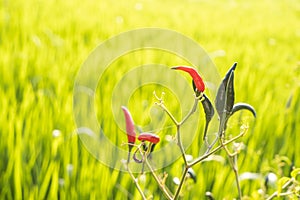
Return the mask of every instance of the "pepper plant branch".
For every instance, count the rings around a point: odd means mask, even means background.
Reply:
[[[163,97],[164,93],[163,92],[161,97],[159,97],[157,96],[155,90],[153,93],[155,97],[155,98],[159,101],[154,103],[159,106],[164,110],[162,111],[165,111],[166,112],[173,122],[174,124],[178,125],[178,123],[176,119],[175,118],[166,107],[164,104]]]
[[[195,99],[194,104],[190,111],[189,112],[183,119],[179,124],[177,121],[171,113],[164,105],[162,99],[157,97],[155,93],[154,94],[159,101],[159,102],[155,103],[158,105],[167,113],[176,126],[177,128],[177,143],[180,149],[184,163],[186,167],[182,175],[182,177],[178,187],[175,193],[174,199],[178,198],[179,195],[182,187],[184,183],[184,180],[189,169],[187,159],[186,161],[186,156],[184,148],[182,142],[181,138],[180,129],[181,125],[185,123],[188,118],[196,111],[199,99],[201,101],[202,96],[198,97],[195,96]],[[159,181],[159,185],[161,182],[162,181]],[[151,166],[149,162],[150,168]]]
[[[161,190],[167,199],[172,200],[173,200],[172,194],[168,189],[164,183],[163,185],[163,181],[158,177],[153,168],[149,162],[147,158],[147,157],[146,155],[145,162],[146,164],[150,170],[151,173],[154,178],[159,186]]]
[[[165,184],[167,176],[166,173],[163,178],[159,177],[148,159],[148,157],[154,149],[154,145],[160,141],[159,135],[144,132],[139,134],[138,139],[143,145],[143,150],[141,149],[141,145],[139,145],[134,153],[133,159],[138,163],[142,163],[143,165],[142,173],[143,173],[144,165],[146,164],[162,192],[167,199],[172,200],[179,198],[183,185],[184,185],[187,173],[189,173],[194,174],[193,170],[190,168],[204,160],[218,151],[224,149],[229,160],[231,168],[234,172],[239,196],[239,199],[243,198],[240,186],[238,172],[237,155],[239,150],[235,148],[233,153],[230,152],[227,145],[244,136],[248,129],[246,126],[241,130],[240,134],[228,140],[225,139],[226,126],[229,118],[234,113],[240,110],[245,109],[251,111],[255,118],[256,115],[255,111],[252,106],[245,103],[240,103],[234,104],[234,73],[237,63],[234,63],[224,78],[218,90],[215,102],[215,107],[219,116],[219,129],[214,140],[210,143],[206,136],[209,124],[214,115],[214,107],[207,96],[203,93],[205,89],[205,84],[197,70],[191,67],[183,66],[172,67],[171,69],[180,70],[184,71],[190,74],[193,80],[192,82],[194,91],[194,103],[192,107],[186,115],[182,117],[181,121],[177,121],[173,114],[168,109],[164,103],[163,97],[165,93],[163,91],[159,98],[154,91],[154,95],[157,100],[158,101],[154,103],[163,109],[167,114],[176,127],[176,142],[180,149],[181,155],[184,161],[184,169],[179,183],[174,195]],[[205,144],[207,148],[204,154],[200,156],[191,162],[187,162],[186,153],[182,141],[180,129],[185,122],[196,112],[199,101],[200,101],[204,109],[206,122],[203,137]],[[136,135],[132,118],[126,107],[122,106],[126,122],[126,129],[128,141],[131,145],[135,143]],[[129,145],[128,161],[126,166],[128,171],[143,199],[147,199],[138,183],[138,181],[132,173],[128,166],[132,146]],[[142,157],[141,160],[135,156],[138,151]],[[270,196],[270,199],[277,195],[275,193]],[[144,141],[150,142],[148,147]],[[219,141],[219,145],[215,148],[217,141]],[[285,183],[283,188],[287,187]]]
[[[237,153],[232,157],[233,165],[233,172],[234,170],[237,186],[238,191],[239,195],[239,198],[242,200],[242,193],[240,185],[240,181],[238,172],[237,157]]]
[[[182,142],[180,132],[180,125],[177,125],[177,143],[180,149],[184,162],[185,166],[187,165],[186,155],[185,152]]]
[[[204,155],[210,152],[210,151],[216,143],[217,142],[219,138],[219,134],[218,134],[212,143],[208,145],[208,147]],[[208,141],[205,142],[208,144]]]
[[[180,125],[184,124],[187,119],[196,111],[199,99],[201,102],[201,96],[200,98],[195,96],[195,99],[194,104],[191,110],[190,111],[179,124]]]
[[[207,158],[211,155],[215,153],[224,147],[221,145],[220,145],[211,151],[207,153],[206,153],[200,157],[199,157],[195,160],[193,162],[189,163],[187,167],[189,167],[189,168],[193,166]],[[248,129],[249,128],[245,128],[240,134],[225,142],[222,144],[226,146],[227,145],[244,136]]]
[[[123,164],[125,165],[125,167],[127,170],[137,189],[142,197],[143,200],[146,200],[147,199],[144,193],[143,192],[143,191],[140,186],[138,182],[137,177],[136,179],[129,167],[127,162]]]
[[[241,200],[242,198],[242,194],[240,186],[238,171],[238,167],[236,162],[237,162],[236,160],[237,154],[236,154],[232,156],[230,155],[228,151],[227,152],[226,150],[227,156],[229,160],[230,165],[235,175],[235,179],[238,191],[239,199]]]
[[[195,97],[195,99],[194,104],[192,108],[189,112],[180,123],[178,123],[174,116],[171,113],[164,104],[162,98],[158,98],[155,92],[154,93],[154,94],[156,98],[159,102],[156,102],[156,104],[162,108],[168,115],[176,126],[177,128],[177,135],[176,133],[177,139],[177,143],[180,149],[182,156],[184,160],[185,165],[187,165],[186,155],[185,152],[182,142],[180,132],[180,128],[183,123],[196,111],[199,99],[200,101],[201,99],[201,97]]]
[[[228,150],[227,145],[224,144],[223,138],[219,137],[220,143],[222,147],[225,151],[229,160],[230,166],[232,169],[234,173],[235,177],[235,179],[238,191],[239,199],[241,200],[242,198],[242,194],[240,186],[238,171],[238,168],[236,160],[237,156],[237,151],[233,153],[230,153],[229,148]],[[224,133],[222,136],[224,137]]]

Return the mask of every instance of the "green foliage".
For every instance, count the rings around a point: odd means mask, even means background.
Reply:
[[[142,0],[138,2],[133,0],[117,2],[111,1],[42,1],[36,0],[24,1],[2,1],[0,5],[0,152],[0,199],[125,199],[140,199],[132,181],[128,175],[108,168],[100,163],[85,150],[74,131],[76,127],[72,118],[72,96],[73,84],[77,71],[90,52],[101,42],[115,34],[135,28],[151,26],[174,29],[194,39],[206,49],[222,75],[234,61],[239,63],[236,82],[237,102],[248,102],[257,110],[257,118],[254,124],[249,113],[233,115],[228,124],[228,137],[239,133],[241,124],[249,124],[251,128],[249,132],[243,139],[246,147],[239,155],[238,164],[240,173],[247,172],[256,172],[263,176],[271,171],[281,177],[290,175],[291,165],[300,166],[299,146],[300,118],[300,53],[299,13],[300,5],[298,0],[278,1],[185,1],[154,1]],[[206,191],[211,191],[216,199],[231,199],[237,196],[234,184],[234,177],[227,163],[216,161],[208,161],[194,168],[198,181],[187,189],[184,198],[204,197]],[[110,81],[104,91],[109,91],[122,75],[122,71],[116,72],[118,65],[131,66],[149,61],[161,63],[171,66],[185,63],[174,56],[147,51],[130,54],[113,64],[108,74],[114,74],[101,81]],[[243,194],[255,198],[259,196],[257,192],[263,181],[243,180],[242,185]],[[161,199],[159,190],[153,180],[147,177],[142,186],[146,194],[154,194],[154,199]],[[164,170],[170,172],[166,183],[172,185],[172,178],[181,174],[180,169],[169,166]],[[201,134],[194,139],[189,152],[196,155],[202,142]],[[290,165],[285,162],[274,162],[276,154],[285,156],[291,160]],[[110,135],[112,141],[126,141],[125,137]],[[145,94],[138,93],[135,95],[152,100],[152,92]],[[118,132],[113,125],[105,127],[112,133]],[[168,107],[176,111],[176,102]],[[143,113],[143,108],[137,108],[136,113]],[[101,102],[99,106],[107,106],[109,102]],[[142,123],[150,119],[140,118]],[[128,106],[131,111],[135,102]],[[174,164],[180,165],[180,161]],[[284,163],[284,167],[278,165]]]

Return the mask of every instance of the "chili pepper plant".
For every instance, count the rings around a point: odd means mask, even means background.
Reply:
[[[256,117],[255,109],[250,105],[246,103],[235,103],[234,76],[237,63],[234,63],[225,76],[219,86],[214,104],[212,102],[205,93],[205,83],[195,68],[184,66],[180,66],[172,67],[173,70],[180,70],[188,73],[192,79],[192,87],[194,91],[194,103],[187,115],[180,120],[176,119],[166,106],[163,99],[163,94],[160,98],[154,93],[157,100],[156,105],[160,107],[170,118],[176,127],[176,131],[175,135],[178,148],[180,149],[182,160],[184,164],[184,169],[182,173],[181,178],[175,191],[170,191],[164,180],[157,175],[154,168],[149,161],[151,154],[155,149],[156,144],[160,143],[160,137],[153,133],[143,132],[136,136],[135,125],[129,110],[124,105],[122,108],[125,117],[127,138],[128,138],[128,157],[124,164],[125,168],[129,173],[143,199],[147,199],[147,198],[140,186],[137,178],[135,177],[130,168],[130,162],[140,163],[142,165],[148,167],[153,177],[156,181],[159,187],[167,199],[178,199],[181,193],[183,186],[186,182],[186,178],[189,177],[196,181],[196,175],[192,167],[201,163],[210,156],[224,149],[235,177],[237,190],[239,199],[242,199],[242,191],[240,185],[238,172],[237,159],[238,154],[241,148],[240,143],[235,143],[233,150],[230,150],[229,145],[245,135],[249,127],[244,126],[241,132],[233,138],[226,139],[226,131],[228,121],[232,115],[241,110],[248,110]],[[189,120],[190,116],[194,114],[200,102],[202,109],[205,114],[205,124],[202,138],[206,145],[206,148],[203,154],[191,161],[187,160],[187,155],[181,139],[181,127]],[[218,116],[218,131],[213,140],[210,143],[207,136],[210,122],[216,113]],[[207,196],[211,196],[211,194],[206,194]],[[155,157],[150,159],[155,159]]]

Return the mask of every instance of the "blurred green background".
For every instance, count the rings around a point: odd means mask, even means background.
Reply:
[[[163,1],[150,0],[132,1],[90,1],[68,0],[64,1],[18,0],[13,1],[3,0],[0,4],[0,156],[0,199],[141,199],[128,174],[119,172],[103,165],[86,151],[75,132],[75,125],[72,112],[73,86],[77,71],[93,49],[99,44],[114,35],[136,28],[149,27],[168,28],[179,32],[195,40],[207,51],[222,77],[235,60],[238,64],[235,83],[237,101],[248,102],[256,108],[257,116],[256,122],[245,117],[233,119],[231,131],[238,131],[242,123],[250,123],[249,133],[242,139],[246,147],[239,155],[239,173],[250,172],[258,173],[263,176],[272,171],[279,177],[289,175],[290,166],[300,167],[299,151],[300,137],[300,2],[296,0],[260,1],[217,0]],[[195,184],[189,184],[184,190],[184,199],[203,199],[206,191],[211,191],[217,199],[231,199],[237,196],[233,174],[227,162],[210,161],[194,167],[199,181]],[[241,182],[243,194],[254,199],[260,198],[258,190],[263,186],[263,180],[245,180]],[[152,178],[148,175],[141,184],[147,196],[153,194],[155,199],[164,198]],[[181,159],[158,173],[166,171],[170,174],[167,183],[171,189],[175,189],[172,178],[180,175]],[[194,155],[198,152],[200,142],[196,141],[188,152]],[[153,56],[149,60],[162,62],[159,55]],[[138,57],[139,61],[143,63],[143,57]],[[124,66],[129,65],[124,59]],[[107,85],[107,89],[114,86]]]

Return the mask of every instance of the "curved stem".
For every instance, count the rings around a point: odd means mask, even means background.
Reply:
[[[194,103],[194,104],[192,108],[189,112],[177,126],[177,135],[178,145],[180,149],[184,162],[185,166],[189,165],[188,164],[186,159],[186,155],[182,142],[180,133],[180,129],[181,125],[183,125],[186,121],[197,109],[198,102],[200,99],[200,98],[195,96]]]
[[[239,197],[240,200],[242,199],[242,192],[240,186],[240,182],[238,172],[237,159],[236,161],[237,157],[237,152],[231,153],[230,152],[227,147],[226,144],[224,144],[222,136],[224,136],[224,134],[223,134],[219,136],[220,143],[222,147],[225,151],[229,160],[230,165],[234,173]],[[243,131],[242,134],[244,134]]]
[[[174,124],[178,125],[179,124],[175,118],[170,112],[164,105],[165,104],[160,104],[159,106],[166,112],[173,122]]]
[[[187,163],[185,151],[182,143],[180,132],[180,125],[178,125],[177,128],[177,143],[180,149],[184,162],[184,163],[186,167],[188,163]]]
[[[142,197],[143,200],[146,200],[147,199],[140,186],[138,182],[137,178],[135,178],[133,174],[128,165],[128,163],[126,163],[125,166],[127,170],[135,185],[137,189]]]
[[[215,145],[219,138],[219,134],[218,134],[212,143],[208,145],[207,149],[204,155],[210,152],[210,151],[214,145]],[[205,142],[208,144],[208,141]]]
[[[227,153],[228,158],[230,162],[229,162],[232,169],[235,175],[235,178],[238,191],[239,199],[241,200],[242,198],[242,191],[241,191],[239,178],[238,171],[237,161],[236,160],[237,154],[233,155],[235,156],[229,156],[231,155]]]
[[[242,193],[240,185],[240,181],[238,171],[237,158],[237,154],[232,157],[233,165],[232,167],[235,174],[236,182],[239,195],[239,198],[242,200]]]
[[[163,192],[163,193],[167,199],[172,200],[173,200],[172,194],[171,193],[168,189],[162,182],[155,172],[148,160],[146,156],[145,161],[146,164],[150,170],[152,175],[156,181],[160,188]]]
[[[174,123],[177,125],[178,123],[176,119],[174,117],[165,106],[164,104],[163,97],[164,93],[162,93],[162,96],[160,98],[156,95],[155,90],[153,93],[155,97],[159,102],[156,102],[155,104],[161,107],[169,116],[173,122]]]
[[[189,112],[179,124],[181,125],[185,123],[185,122],[197,109],[197,107],[199,99],[200,98],[196,97],[195,98],[194,104],[192,108]]]

